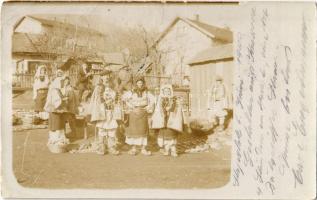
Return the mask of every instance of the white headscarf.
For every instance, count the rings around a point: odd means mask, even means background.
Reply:
[[[47,71],[46,72],[47,69],[45,65],[40,65],[37,69],[35,74],[34,79],[40,79],[38,78],[42,75],[41,72],[42,69],[45,69],[45,75],[44,73],[45,78],[48,78]]]
[[[99,94],[99,89],[103,86],[98,84],[95,88],[92,94],[90,102],[91,120],[92,121],[96,121],[105,120],[106,118],[105,113],[105,109],[103,104],[101,101],[102,96],[104,91],[103,91],[100,93]]]
[[[37,95],[37,90],[43,88],[48,88],[49,86],[49,79],[46,71],[45,72],[44,77],[44,81],[42,81],[40,80],[40,76],[44,76],[41,74],[42,69],[45,69],[46,70],[46,67],[45,65],[40,65],[37,69],[35,74],[34,76],[33,93],[33,99],[36,99]]]
[[[47,100],[45,105],[44,108],[47,112],[52,112],[59,107],[62,103],[62,98],[60,90],[62,86],[61,80],[62,82],[63,78],[61,77],[56,77],[51,84],[49,88],[48,94],[47,96]]]

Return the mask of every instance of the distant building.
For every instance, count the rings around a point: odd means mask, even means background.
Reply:
[[[20,20],[18,21],[14,27],[14,33],[12,37],[12,47],[13,67],[17,73],[22,73],[33,74],[36,69],[36,66],[40,64],[45,63],[50,66],[54,60],[54,64],[65,61],[71,56],[75,56],[90,57],[94,58],[96,53],[104,50],[105,46],[105,35],[97,31],[92,29],[58,21],[39,18],[32,16],[25,16]]]
[[[191,100],[190,98],[191,106],[191,116],[194,118],[207,118],[208,98],[208,93],[210,93],[211,86],[215,82],[216,76],[222,77],[226,90],[227,98],[229,106],[228,108],[232,110],[233,86],[234,70],[233,51],[233,47],[232,43],[229,44],[221,45],[205,49],[194,56],[196,57],[189,61],[190,71],[190,86]]]
[[[160,64],[155,64],[144,66],[143,73],[155,75],[160,71],[161,74],[169,76],[172,75],[172,83],[176,85],[183,85],[184,77],[189,75],[189,61],[198,53],[208,48],[229,43],[232,43],[233,35],[229,29],[221,28],[201,22],[197,16],[195,20],[182,18],[176,18],[163,32],[156,41],[152,49],[152,55],[159,52]],[[159,70],[153,68],[160,68]]]

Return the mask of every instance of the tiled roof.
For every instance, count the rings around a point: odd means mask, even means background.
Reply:
[[[75,30],[89,33],[102,36],[104,34],[96,30],[86,27],[81,26],[77,26],[73,24],[68,23],[55,20],[46,19],[38,17],[27,15],[29,16],[25,16],[15,25],[15,29],[25,18],[29,18],[35,20],[39,22],[43,25],[55,28],[59,27],[62,28],[70,30]]]
[[[204,23],[200,21],[183,18],[177,17],[172,22],[158,38],[155,42],[154,45],[155,45],[161,41],[165,36],[172,28],[178,21],[182,21],[206,35],[211,38],[222,41],[225,43],[232,43],[233,39],[233,33],[228,29],[215,26]]]

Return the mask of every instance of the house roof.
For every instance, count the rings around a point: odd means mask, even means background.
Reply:
[[[172,28],[178,21],[182,21],[201,32],[210,38],[220,40],[227,43],[231,43],[233,40],[233,33],[228,29],[218,27],[211,25],[195,20],[188,19],[179,17],[176,17],[172,22],[158,38],[155,42],[154,45],[155,45],[161,41],[165,36]]]
[[[212,47],[198,53],[189,63],[189,65],[195,65],[200,63],[209,62],[220,60],[233,58],[233,44],[231,43],[229,44],[228,44]]]
[[[86,27],[78,26],[76,27],[76,25],[59,21],[55,20],[51,20],[38,17],[27,15],[29,16],[25,16],[15,24],[14,29],[14,31],[25,18],[29,18],[33,20],[35,20],[39,22],[43,25],[53,27],[59,27],[67,29],[76,30],[77,27],[78,32],[79,31],[85,32],[97,35],[103,36],[104,34],[96,30]]]
[[[12,53],[24,53],[45,54],[53,54],[57,55],[58,54],[60,55],[69,53],[69,50],[61,47],[53,49],[48,47],[43,39],[43,35],[38,34],[22,33],[14,33],[12,36]]]
[[[226,42],[233,42],[233,34],[229,29],[221,28],[211,25],[195,20],[186,19],[190,22],[198,27],[198,29],[206,31],[206,32],[211,34],[215,36],[215,38]]]
[[[14,33],[12,36],[12,51],[13,53],[20,52],[26,52],[30,53],[37,52],[36,46],[32,43],[32,41],[28,36],[27,34],[23,33]]]

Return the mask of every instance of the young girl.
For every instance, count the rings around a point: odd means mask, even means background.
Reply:
[[[101,145],[103,145],[106,139],[106,143],[108,150],[109,154],[118,155],[119,153],[120,152],[116,149],[117,141],[116,132],[118,125],[116,120],[114,117],[114,110],[115,106],[116,94],[114,90],[110,88],[110,84],[109,81],[106,81],[103,96],[104,103],[103,104],[105,112],[105,119],[97,122],[96,126],[99,129],[98,134]]]
[[[177,98],[173,96],[173,90],[171,85],[163,85],[161,88],[161,92],[160,99],[156,108],[154,112],[160,113],[160,115],[155,115],[157,119],[153,119],[153,121],[158,121],[156,127],[161,127],[158,137],[158,145],[162,148],[164,148],[163,154],[167,156],[171,154],[174,158],[178,156],[176,147],[177,143],[177,137],[179,133],[183,131],[183,118],[182,109],[180,103]]]

